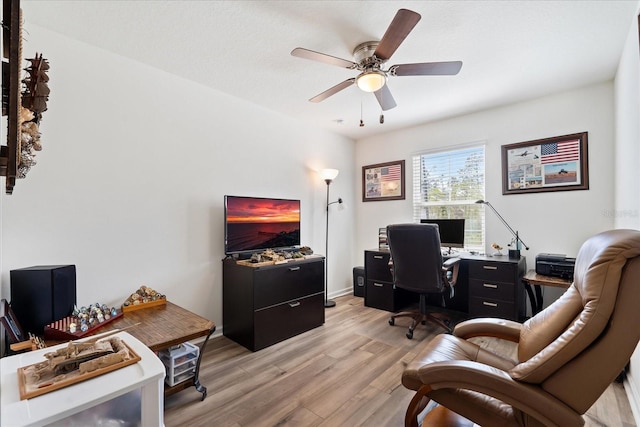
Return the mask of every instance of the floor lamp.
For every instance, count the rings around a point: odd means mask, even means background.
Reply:
[[[325,249],[325,304],[324,302],[325,307],[333,307],[337,304],[333,301],[328,299],[328,245],[329,223],[329,206],[336,203],[342,204],[342,199],[339,197],[337,201],[331,202],[329,200],[329,188],[332,181],[336,178],[339,173],[338,169],[323,169],[319,173],[326,183],[327,187],[326,194],[326,216],[325,239],[326,248]]]

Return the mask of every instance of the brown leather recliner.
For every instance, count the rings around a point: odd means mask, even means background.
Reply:
[[[508,320],[487,318],[470,320],[457,325],[452,335],[437,335],[405,370],[402,377],[402,385],[417,392],[406,410],[405,426],[418,426],[417,416],[431,400],[482,426],[583,426],[583,415],[627,364],[640,338],[640,230],[612,230],[592,236],[581,247],[575,263],[574,282],[561,297],[544,310],[522,324]],[[492,336],[517,342],[517,360],[489,352],[466,339],[476,336]]]

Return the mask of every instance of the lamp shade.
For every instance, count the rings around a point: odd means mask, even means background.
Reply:
[[[324,169],[319,172],[319,173],[323,180],[327,181],[331,181],[335,179],[338,176],[339,172],[337,169]]]
[[[356,79],[357,86],[362,90],[366,92],[374,92],[380,89],[385,85],[386,81],[386,75],[382,72],[378,70],[371,71],[366,71],[360,74]]]

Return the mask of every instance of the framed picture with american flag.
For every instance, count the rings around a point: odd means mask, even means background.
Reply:
[[[584,190],[589,189],[588,174],[587,131],[568,135],[506,145],[502,145],[502,162],[503,194],[515,194],[533,192]]]
[[[363,202],[372,201],[395,200],[405,200],[405,160],[400,160],[391,162],[375,164],[362,167],[362,194]]]

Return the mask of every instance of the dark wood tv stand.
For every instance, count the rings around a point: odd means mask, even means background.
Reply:
[[[227,259],[223,260],[223,334],[252,351],[256,351],[324,324],[324,256],[312,256],[302,260],[294,260],[286,263],[265,265]]]

